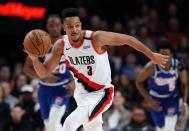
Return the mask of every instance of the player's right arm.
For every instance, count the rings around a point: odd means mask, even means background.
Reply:
[[[151,62],[149,62],[144,68],[137,76],[136,81],[136,86],[139,91],[144,98],[144,99],[147,103],[147,104],[149,107],[155,109],[153,110],[161,111],[162,109],[162,107],[156,102],[150,98],[149,93],[145,90],[144,83],[150,76],[153,76],[154,72],[153,63]]]
[[[61,58],[61,57],[63,54],[62,45],[63,47],[61,40],[62,39],[60,39],[56,41],[53,47],[52,52],[51,52],[49,57],[46,59],[44,63],[41,63],[38,58],[39,57],[28,52],[27,53],[32,61],[34,68],[36,72],[40,79],[43,79],[47,77],[53,70],[58,64]]]

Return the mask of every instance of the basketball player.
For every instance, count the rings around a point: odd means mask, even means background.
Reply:
[[[186,112],[185,108],[186,110],[187,105],[186,103],[188,94],[187,75],[186,71],[184,68],[183,64],[179,63],[180,62],[176,59],[172,57],[173,55],[171,44],[167,41],[164,40],[159,43],[158,48],[159,53],[169,56],[169,60],[167,64],[163,68],[152,62],[149,62],[145,67],[138,75],[136,81],[136,85],[139,91],[142,95],[149,106],[150,108],[150,112],[155,125],[156,125],[157,131],[175,131],[175,126],[176,124],[179,111],[179,99],[181,96],[181,90],[182,88],[183,96],[183,102],[180,107],[181,114]],[[148,82],[149,94],[144,88],[144,81],[148,79],[150,81]],[[184,124],[184,121],[180,122]]]
[[[67,85],[70,81],[70,74],[68,70],[66,69],[66,65],[64,57],[61,57],[61,58],[57,64],[57,66],[52,73],[49,74],[45,79],[41,79],[39,82],[39,86],[38,93],[40,108],[42,119],[44,120],[45,126],[47,131],[62,131],[61,119],[65,112],[66,107],[69,101],[69,98],[65,95],[67,95]],[[47,22],[47,29],[53,43],[58,39],[61,37],[61,31],[62,27],[61,20],[58,15],[52,15],[48,17]],[[24,67],[24,71],[31,79],[39,78],[34,69],[33,66],[31,59],[28,57],[25,63]],[[47,55],[39,59],[42,61],[42,62],[49,57],[48,53]],[[50,48],[49,53],[50,53],[52,49],[53,48]]]
[[[67,117],[63,126],[63,131],[75,131],[81,125],[83,125],[85,131],[102,131],[102,113],[109,108],[112,103],[114,86],[111,83],[111,72],[107,53],[106,48],[107,45],[128,45],[142,52],[152,60],[162,66],[168,61],[168,57],[160,54],[154,53],[135,38],[131,36],[126,35],[117,33],[101,31],[96,31],[82,30],[81,22],[79,16],[78,10],[74,8],[68,8],[63,11],[63,27],[66,34],[54,44],[53,50],[49,58],[48,58],[43,65],[38,59],[38,56],[32,54],[28,52],[29,57],[31,58],[35,69],[40,78],[45,78],[52,70],[58,63],[63,54],[66,58],[66,62],[67,66],[71,71],[75,81],[76,87],[74,91],[74,97],[77,103],[78,107]]]

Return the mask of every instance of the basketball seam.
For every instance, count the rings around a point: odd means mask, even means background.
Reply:
[[[38,55],[40,55],[40,52],[33,42],[29,35],[28,36],[35,49],[38,51]]]
[[[36,31],[39,35],[39,37],[41,40],[43,44],[43,54],[45,54],[44,49],[44,44],[46,43],[43,43],[43,39],[41,37],[40,33],[37,31]]]
[[[36,33],[34,32],[32,32],[32,34],[35,38],[36,41],[35,41],[37,45],[39,44],[40,47],[40,44],[44,44],[40,42],[38,37]],[[42,53],[40,51],[39,49],[39,53]],[[40,43],[38,43],[38,42],[39,42]]]

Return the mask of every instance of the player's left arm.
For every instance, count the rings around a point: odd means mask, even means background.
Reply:
[[[181,83],[181,89],[183,93],[183,100],[186,104],[187,101],[188,93],[188,77],[187,72],[185,68],[185,65],[183,63],[179,63],[177,67],[178,68],[178,72]]]
[[[113,45],[115,46],[126,45],[130,46],[135,49],[143,53],[144,54],[154,62],[157,64],[158,64],[163,67],[165,67],[164,66],[168,60],[168,56],[163,55],[156,53],[153,52],[142,43],[140,41],[133,37],[128,35],[118,33],[102,31],[98,31],[94,32],[92,39],[95,44],[95,48],[98,49],[100,49],[107,45]]]

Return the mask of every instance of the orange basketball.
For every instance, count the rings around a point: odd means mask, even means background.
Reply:
[[[48,33],[44,31],[39,29],[36,29],[31,31],[25,36],[23,45],[24,45],[25,50],[29,52],[30,53],[40,56],[45,55],[48,51],[51,44],[51,40],[49,35]]]

